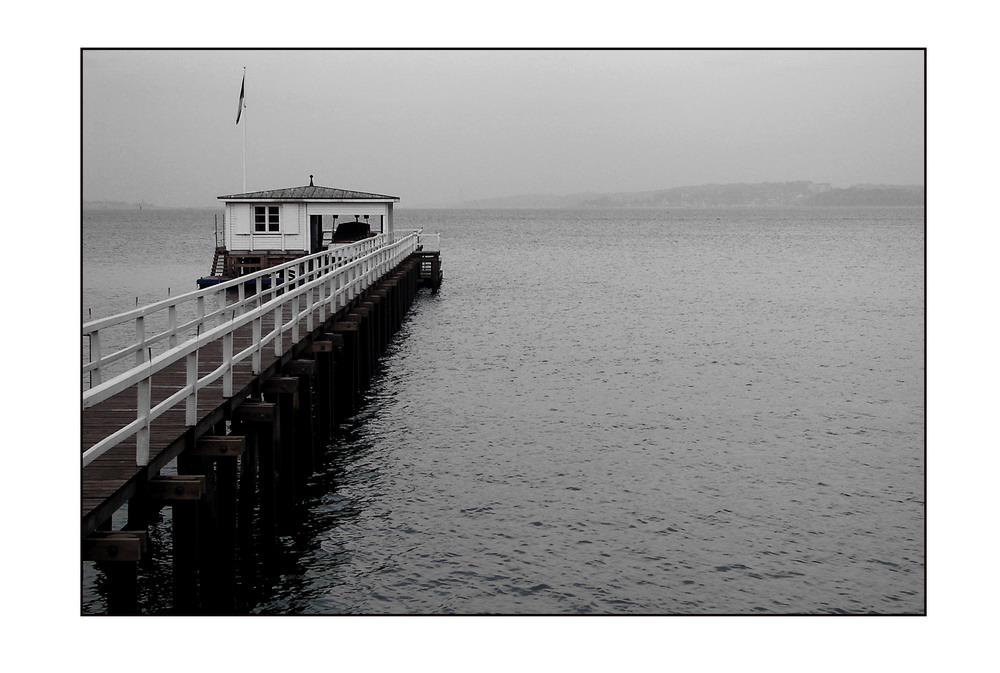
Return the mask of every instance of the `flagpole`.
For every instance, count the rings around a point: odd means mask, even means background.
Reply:
[[[246,145],[247,131],[246,116],[244,115],[244,123],[243,146],[243,193],[246,193]],[[244,114],[246,108],[245,101],[245,96],[242,101],[243,108]],[[244,65],[244,88],[245,86],[245,80],[246,68]]]

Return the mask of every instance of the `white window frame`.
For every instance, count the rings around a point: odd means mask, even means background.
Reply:
[[[280,224],[280,218],[281,208],[279,204],[254,204],[252,207],[252,230],[254,234],[280,233],[281,229]],[[258,222],[258,217],[259,213],[264,218],[262,223]],[[263,211],[258,213],[258,208]],[[262,228],[258,229],[259,224]]]

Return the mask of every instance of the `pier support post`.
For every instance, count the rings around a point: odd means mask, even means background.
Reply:
[[[137,493],[129,499],[127,507],[127,520],[124,528],[131,530],[144,530],[148,527],[151,516],[151,507],[148,501],[148,495],[144,484],[140,484]]]
[[[240,436],[207,436],[199,439],[191,453],[210,463],[215,472],[214,497],[214,535],[206,542],[204,571],[202,585],[203,607],[209,612],[215,614],[230,614],[235,611],[236,603],[237,496],[238,457],[245,453],[246,439]]]
[[[194,561],[197,567],[197,590],[192,592],[201,601],[187,607],[189,612],[196,612],[209,599],[208,592],[217,582],[214,564],[216,556],[216,544],[219,532],[216,518],[215,495],[215,479],[214,464],[198,453],[192,437],[188,448],[177,457],[177,472],[179,476],[203,476],[203,493],[189,508],[194,512],[187,512],[188,503],[179,501],[172,502],[176,531],[176,522],[190,515],[197,540],[193,540],[193,549],[196,550]]]
[[[315,423],[317,439],[317,445],[314,454],[314,469],[319,463],[322,452],[332,435],[333,417],[333,355],[334,347],[333,342],[326,338],[311,343],[311,349],[314,359],[316,375],[315,382],[316,401],[315,406],[316,412]]]
[[[324,338],[334,345],[330,357],[330,377],[329,381],[330,407],[329,419],[331,436],[339,421],[343,418],[340,412],[345,400],[339,395],[343,394],[338,387],[338,383],[342,377],[344,366],[345,339],[343,334],[331,332],[324,333]]]
[[[359,393],[367,390],[372,374],[372,361],[371,332],[369,320],[369,309],[360,305],[347,315],[346,320],[354,322],[358,325],[358,348],[357,352],[359,381],[358,386]]]
[[[317,366],[313,360],[298,359],[290,362],[284,369],[284,374],[297,377],[299,402],[295,418],[295,436],[297,440],[295,447],[295,474],[297,491],[303,489],[309,478],[315,472],[316,466],[315,459],[318,449],[318,435],[316,429],[314,403],[314,383]]]
[[[238,420],[235,415],[232,424],[232,431],[245,437],[244,453],[240,460],[238,478],[237,503],[237,548],[246,551],[252,550],[253,530],[253,513],[256,499],[257,479],[257,445],[256,430],[252,424]]]
[[[381,287],[374,292],[380,309],[379,314],[380,333],[382,337],[380,347],[380,355],[385,353],[392,336],[391,315],[388,289]]]
[[[296,441],[305,441],[296,434],[296,419],[300,402],[298,377],[279,376],[271,378],[263,384],[262,389],[265,400],[276,404],[277,413],[275,442],[273,451],[275,475],[277,507],[277,523],[279,530],[284,530],[290,521],[295,504],[296,478]]]
[[[433,258],[431,274],[432,272],[431,288],[433,294],[437,294],[441,285],[442,281],[441,260],[439,255],[435,255]]]
[[[358,392],[358,353],[359,329],[356,323],[348,321],[335,323],[334,328],[335,333],[343,339],[344,347],[340,353],[336,366],[335,402],[336,406],[336,422],[340,422],[350,417],[357,410]]]
[[[389,294],[389,307],[391,331],[395,333],[398,329],[400,325],[400,321],[399,278],[397,274],[393,274],[390,279],[385,282],[384,286]]]
[[[138,574],[136,561],[121,561],[117,562],[98,563],[98,568],[104,573],[107,580],[107,613],[111,615],[130,616],[139,614],[138,599]]]
[[[367,323],[370,329],[371,339],[370,337],[371,349],[372,375],[376,371],[379,358],[382,353],[382,336],[380,302],[377,295],[371,293],[361,305],[368,310],[368,318]]]
[[[244,402],[233,411],[233,432],[245,436],[248,440],[240,477],[239,510],[240,546],[243,551],[244,567],[252,567],[253,553],[253,515],[256,498],[254,494],[259,494],[259,538],[264,546],[272,549],[277,539],[274,450],[278,429],[276,404],[263,402]],[[253,574],[243,573],[246,578],[252,582]]]
[[[415,299],[419,286],[419,276],[420,266],[419,261],[412,259],[409,263],[408,275],[409,279],[409,296],[408,307],[412,304]]]
[[[199,600],[198,584],[199,568],[198,502],[205,493],[205,477],[197,475],[178,476],[172,477],[158,477],[149,481],[151,499],[172,508],[173,532],[173,577],[174,611],[181,614],[190,614],[198,612]]]
[[[82,560],[96,562],[97,567],[105,576],[107,583],[106,588],[107,614],[112,615],[139,615],[137,562],[141,559],[147,548],[147,535],[145,531],[96,531],[83,540]]]

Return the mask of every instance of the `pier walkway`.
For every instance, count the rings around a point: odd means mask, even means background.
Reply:
[[[295,506],[296,493],[312,472],[335,424],[355,411],[376,364],[422,284],[436,290],[441,280],[440,261],[434,236],[417,231],[386,240],[384,235],[340,246],[206,288],[82,325],[83,356],[81,511],[82,559],[96,561],[107,575],[109,613],[137,613],[136,562],[149,556],[147,526],[152,511],[173,506],[173,611],[185,614],[238,612],[237,585],[253,585],[252,562],[238,569],[237,557],[248,557],[252,548],[273,543],[285,515]]]

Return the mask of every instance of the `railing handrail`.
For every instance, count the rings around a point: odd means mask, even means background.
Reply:
[[[276,274],[299,264],[303,271],[294,278],[286,278],[279,293],[272,283],[270,299],[264,300],[265,293],[261,292],[219,309],[213,315],[231,312],[233,318],[170,347],[167,351],[143,361],[107,381],[99,382],[83,393],[82,405],[85,410],[137,384],[139,397],[137,417],[85,451],[84,466],[128,437],[139,433],[137,445],[137,465],[148,459],[148,424],[168,409],[188,400],[187,425],[193,425],[197,391],[224,376],[223,395],[232,395],[231,384],[233,366],[248,357],[254,357],[254,373],[259,373],[260,354],[266,345],[273,343],[276,356],[282,352],[281,337],[288,330],[295,337],[304,318],[308,329],[312,329],[314,310],[325,316],[328,305],[331,315],[415,250],[420,232],[414,231],[407,234],[393,237],[394,241],[388,244],[383,236],[375,245],[369,244],[353,250],[357,244],[335,247],[235,280],[236,285],[250,279]],[[189,364],[188,383],[154,407],[150,407],[150,380],[153,375],[187,357]],[[261,320],[272,311],[275,315],[274,328],[238,354],[232,354],[232,335],[237,330],[253,322],[257,339]],[[222,366],[202,377],[197,374],[198,350],[221,338],[226,352]],[[143,312],[148,306],[116,316],[117,322],[91,321],[90,325],[101,322],[108,323],[92,332],[149,315]],[[294,312],[287,324],[281,312],[290,303]],[[176,306],[179,296],[168,302],[155,302],[163,308]],[[187,294],[187,301],[206,295],[199,291]],[[127,354],[136,350],[134,344],[117,352]],[[306,306],[300,310],[299,300],[305,294]],[[220,286],[215,286],[210,292],[219,292]],[[313,301],[313,292],[318,289],[317,298]]]
[[[242,276],[201,289],[166,298],[125,312],[83,323],[82,328],[82,336],[142,317],[146,317],[171,306],[205,297],[212,296],[222,290],[236,287],[245,282],[269,275],[317,258],[334,251],[352,253],[356,251],[346,249],[356,247],[360,249],[372,245],[363,241],[354,243],[331,246],[327,249]],[[415,230],[405,234],[403,238],[415,234],[420,235],[422,230]],[[373,241],[385,235],[380,234],[372,239],[366,239]]]
[[[273,280],[287,271],[301,267],[330,255],[334,255],[345,264],[385,247],[387,238],[384,233],[356,243],[331,246],[327,249],[245,275],[213,286],[166,298],[141,307],[82,324],[82,337],[91,339],[91,352],[89,360],[82,365],[82,373],[94,372],[92,384],[100,384],[102,380],[102,368],[115,363],[133,353],[137,354],[138,364],[145,359],[143,351],[150,346],[204,324],[223,314],[237,304],[223,305],[205,314],[203,304],[199,304],[198,317],[179,325],[174,323],[158,334],[145,335],[144,319],[213,297],[225,297],[225,292],[233,288],[240,288],[247,282],[269,277]],[[137,323],[137,340],[109,354],[103,354],[99,337],[102,330],[132,323]],[[393,237],[397,242],[411,236],[420,236],[422,229],[396,233]],[[272,281],[272,285],[266,292],[275,293],[280,289]],[[95,342],[97,353],[92,352]]]
[[[440,232],[434,233],[425,233],[421,230],[418,234],[418,244],[422,245],[428,252],[440,251]]]
[[[328,279],[325,274],[273,297],[264,303],[259,304],[254,308],[234,316],[233,319],[215,327],[123,373],[88,390],[83,393],[83,408],[88,408],[135,384],[139,380],[157,373],[192,352],[212,342],[229,332],[233,331],[289,302],[297,296],[304,293]],[[347,271],[364,262],[363,257],[337,269]],[[248,297],[247,301],[252,300],[260,297]],[[234,314],[238,311],[232,308]]]

